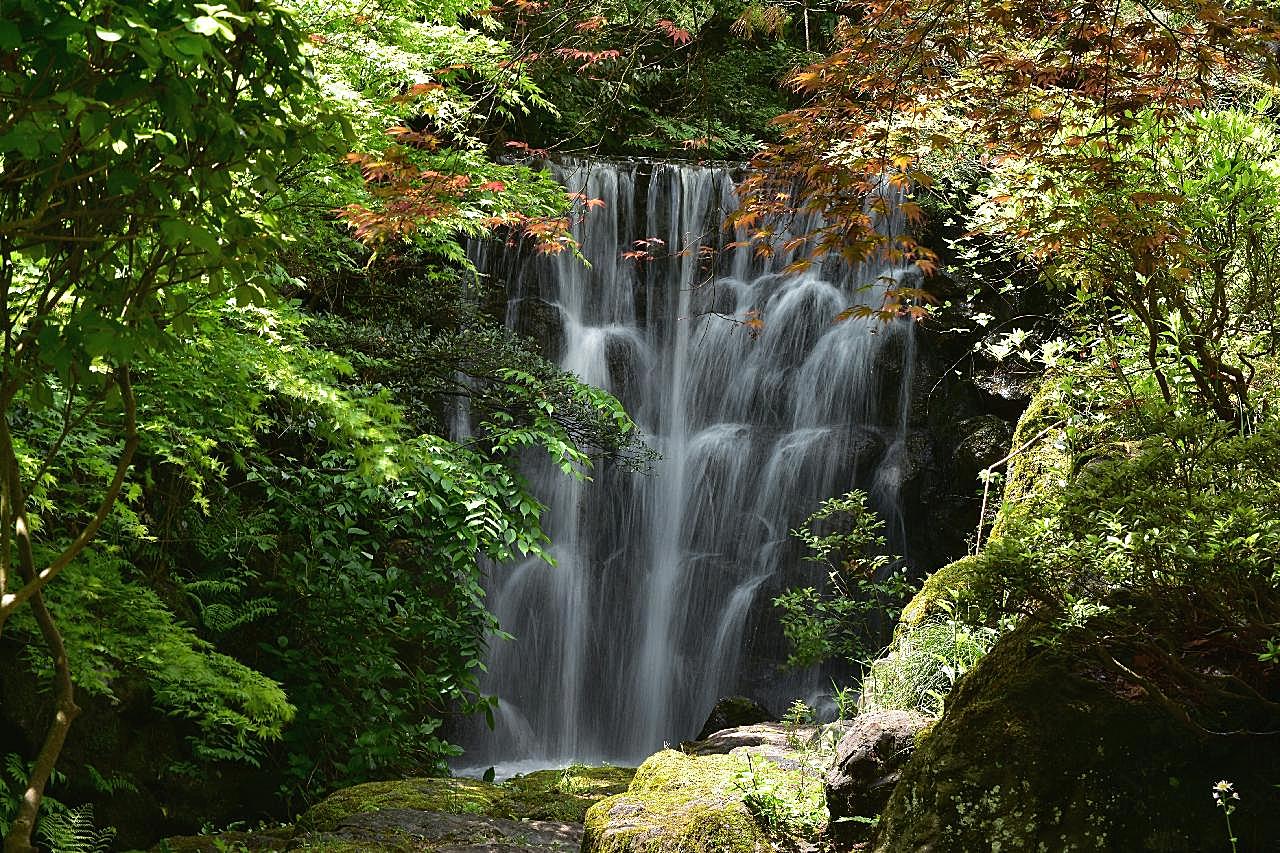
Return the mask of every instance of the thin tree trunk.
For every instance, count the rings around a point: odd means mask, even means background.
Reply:
[[[80,711],[75,702],[75,693],[64,641],[45,603],[41,592],[37,591],[28,602],[53,661],[55,672],[55,695],[54,716],[30,774],[15,817],[4,842],[4,853],[36,853],[31,841],[46,786],[50,779],[72,723]],[[25,583],[30,584],[36,580],[34,556],[17,461],[6,424],[0,424],[0,439],[4,444],[5,486],[6,509],[12,511],[19,571]]]
[[[3,499],[0,503],[5,522],[11,522],[19,572],[24,586],[16,593],[6,593],[0,600],[0,630],[13,607],[25,601],[29,605],[54,664],[54,715],[28,778],[16,815],[4,840],[3,853],[36,853],[32,838],[44,794],[73,722],[80,712],[75,700],[75,689],[63,638],[43,598],[42,587],[61,571],[91,540],[114,506],[139,440],[136,421],[136,403],[127,369],[122,368],[115,374],[125,412],[125,444],[114,476],[93,518],[70,545],[43,572],[37,573],[20,468],[5,413],[0,411],[0,463],[3,467]]]
[[[37,853],[31,841],[45,789],[51,777],[71,726],[81,710],[75,701],[75,692],[63,639],[44,602],[42,594],[37,593],[29,603],[54,661],[55,673],[55,699],[54,716],[30,774],[16,816],[4,841],[4,853]]]

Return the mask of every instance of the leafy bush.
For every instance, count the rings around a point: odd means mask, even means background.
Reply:
[[[802,667],[832,658],[854,661],[866,660],[884,646],[894,623],[914,589],[907,579],[904,568],[884,552],[888,544],[881,534],[884,524],[868,506],[866,493],[855,491],[826,501],[792,534],[805,543],[809,552],[805,559],[827,570],[826,588],[805,587],[789,589],[773,601],[783,612],[781,619],[783,630],[791,646],[788,664]]]

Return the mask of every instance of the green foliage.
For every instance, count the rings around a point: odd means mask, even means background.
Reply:
[[[828,585],[822,592],[813,587],[792,588],[776,598],[773,603],[782,610],[781,624],[791,647],[788,665],[804,666],[835,657],[853,661],[865,660],[885,645],[894,622],[913,591],[903,568],[884,552],[888,545],[880,532],[884,524],[867,505],[866,493],[855,491],[841,497],[828,499],[794,533],[810,550],[806,559],[826,568]]]
[[[12,112],[0,135],[0,207],[3,286],[10,295],[8,324],[16,335],[9,348],[21,357],[8,368],[42,382],[58,376],[64,388],[91,381],[90,360],[122,365],[187,327],[186,313],[192,301],[233,294],[242,301],[262,301],[261,270],[270,266],[268,235],[275,222],[257,212],[262,195],[272,193],[276,176],[300,160],[311,134],[297,120],[308,78],[296,31],[279,8],[252,0],[201,9],[174,2],[65,4],[43,0],[24,0],[7,5],[2,37],[13,51],[0,82]]]
[[[214,651],[213,646],[178,623],[152,590],[126,580],[129,564],[88,550],[68,572],[68,582],[50,591],[49,607],[60,620],[78,686],[90,693],[110,696],[127,671],[140,673],[154,694],[156,707],[171,715],[192,720],[198,733],[192,743],[196,755],[211,760],[231,759],[258,763],[263,753],[262,741],[278,738],[295,713],[279,685],[232,658]],[[37,674],[51,676],[51,662],[32,644],[27,651]],[[36,628],[21,617],[13,626],[21,634],[33,634]]]
[[[95,826],[93,806],[87,804],[66,811],[50,812],[43,817],[38,828],[38,835],[49,845],[50,853],[108,853],[117,831],[113,828],[100,829]]]
[[[757,765],[768,760],[754,757],[747,753],[745,768],[740,769],[735,778],[735,785],[741,792],[742,801],[752,815],[772,836],[780,838],[804,838],[816,836],[827,823],[828,815],[825,800],[821,795],[821,783],[815,776],[802,772],[790,777],[758,772]]]
[[[236,492],[227,494],[203,539],[216,549],[203,554],[203,565],[243,564],[246,591],[270,598],[278,612],[257,626],[259,665],[282,681],[301,711],[285,742],[291,782],[316,784],[358,781],[375,773],[440,771],[440,759],[455,752],[436,733],[445,712],[485,706],[474,691],[486,637],[497,627],[483,606],[476,555],[502,560],[516,553],[539,553],[543,539],[536,523],[541,510],[507,469],[436,437],[426,436],[403,446],[396,460],[402,474],[396,483],[374,488],[356,472],[353,459],[335,450],[307,464],[294,461],[282,468],[264,460],[251,471],[247,482],[258,494],[247,506]],[[252,538],[236,541],[214,532],[239,524],[248,515],[256,528],[271,530],[272,546],[264,552]]]
[[[884,655],[871,664],[861,683],[861,705],[864,710],[904,710],[919,711],[935,716],[941,713],[945,698],[957,681],[990,649],[998,635],[996,630],[951,619],[933,620],[922,623],[897,637]]]
[[[787,74],[807,60],[802,28],[743,28],[737,23],[759,7],[736,0],[690,3],[609,2],[554,4],[499,16],[512,42],[522,48],[531,75],[554,105],[558,114],[517,125],[531,144],[544,147],[568,145],[613,154],[670,154],[684,151],[694,156],[733,159],[747,157],[776,134],[768,124],[791,104],[781,85]],[[814,5],[809,15],[815,40],[831,20]]]
[[[1228,423],[1256,415],[1249,393],[1257,372],[1256,357],[1273,349],[1278,312],[1273,290],[1280,271],[1280,142],[1265,100],[1249,109],[1189,112],[1171,127],[1168,116],[1154,111],[1135,118],[1134,139],[1117,150],[1086,146],[1080,157],[1109,157],[1119,165],[1120,182],[1100,184],[1088,169],[1024,161],[1008,162],[994,173],[973,219],[974,231],[1003,239],[1014,252],[1048,260],[1041,268],[1048,283],[1086,297],[1098,295],[1114,300],[1146,337],[1145,369],[1169,407],[1191,403]]]
[[[17,812],[19,802],[24,791],[31,771],[31,765],[15,753],[5,753],[0,768],[0,834],[7,833]],[[75,811],[55,798],[48,796],[43,799],[44,817],[43,821],[64,821]],[[65,782],[65,777],[55,771],[50,783],[56,788]]]

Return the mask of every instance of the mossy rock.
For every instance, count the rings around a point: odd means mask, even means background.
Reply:
[[[288,847],[292,829],[286,828],[276,831],[251,833],[232,831],[206,836],[177,836],[164,839],[151,848],[151,853],[277,853],[284,850]]]
[[[391,809],[403,809],[521,820],[539,820],[582,823],[589,807],[603,798],[626,791],[636,771],[631,768],[575,765],[562,770],[546,770],[515,777],[499,785],[468,778],[414,778],[405,780],[367,783],[338,791],[307,811],[298,822],[298,832],[332,832],[341,821],[355,815]]]
[[[742,696],[732,696],[718,699],[695,739],[699,741],[704,740],[719,731],[774,721],[779,718],[753,699]]]
[[[1243,851],[1272,850],[1280,834],[1280,739],[1263,735],[1213,735],[1193,727],[1143,690],[1100,665],[1091,644],[1109,632],[1095,626],[1086,634],[1052,635],[1031,621],[1005,637],[962,679],[947,701],[945,714],[918,744],[879,822],[873,847],[877,853],[947,853],[1100,850],[1184,853],[1228,849],[1222,812],[1211,799],[1211,787],[1221,779],[1231,780],[1242,797],[1231,820]]]
[[[297,822],[297,833],[331,832],[343,820],[354,815],[390,809],[404,809],[461,814],[490,815],[505,793],[499,786],[467,778],[413,778],[404,780],[366,783],[337,791],[307,811]]]
[[[1011,534],[1022,520],[1034,516],[1053,503],[1065,486],[1071,471],[1072,455],[1061,443],[1063,426],[1058,415],[1062,393],[1056,382],[1048,381],[1041,386],[1017,425],[1012,444],[1015,455],[1007,464],[1002,501],[990,532],[992,540]]]
[[[951,599],[956,593],[965,594],[971,589],[975,581],[980,579],[988,567],[988,562],[983,555],[969,555],[945,566],[928,576],[920,589],[903,610],[896,632],[902,633],[917,627],[937,612],[938,601]]]
[[[650,757],[638,770],[628,792],[596,803],[587,813],[582,853],[761,853],[775,849],[774,841],[744,804],[741,776],[746,770],[760,787],[782,795],[804,787],[806,781],[797,772],[785,770],[766,760],[749,761],[745,754],[693,756],[667,749]],[[821,782],[816,783],[816,797],[821,798]]]
[[[634,768],[574,765],[562,770],[545,770],[514,777],[501,785],[502,795],[495,803],[490,813],[494,816],[524,820],[540,820],[582,823],[589,808],[604,798],[625,792],[637,772]]]
[[[577,824],[542,821],[516,821],[477,815],[462,815],[393,808],[354,815],[341,821],[334,832],[311,834],[296,840],[289,850],[314,853],[466,853],[578,853],[582,838],[582,826]]]
[[[1017,426],[1013,441],[1015,452],[1029,444],[1008,463],[1000,506],[981,553],[960,558],[932,573],[903,611],[897,630],[899,634],[912,630],[939,613],[939,601],[957,599],[976,606],[979,611],[993,612],[997,607],[1005,579],[1016,575],[1020,554],[1017,532],[1021,524],[1052,505],[1066,485],[1072,464],[1071,454],[1061,446],[1061,428],[1057,416],[1061,392],[1054,382],[1046,382],[1036,394]]]

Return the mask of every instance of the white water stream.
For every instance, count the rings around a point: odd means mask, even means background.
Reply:
[[[552,319],[550,337],[561,366],[620,397],[662,458],[649,476],[600,467],[590,483],[577,483],[536,459],[527,475],[548,510],[544,520],[557,566],[533,560],[492,570],[489,604],[515,641],[494,643],[484,687],[500,697],[496,731],[478,734],[465,762],[554,766],[576,761],[636,762],[663,745],[693,737],[717,697],[744,691],[784,707],[790,697],[818,687],[814,674],[779,674],[781,649],[771,599],[797,571],[797,549],[787,534],[826,497],[864,487],[895,533],[913,351],[910,324],[834,319],[855,301],[878,305],[891,270],[873,265],[783,275],[790,253],[762,261],[745,250],[729,250],[706,262],[701,247],[720,248],[735,237],[720,233],[720,224],[737,203],[733,173],[725,168],[580,160],[551,167],[568,189],[605,202],[574,229],[590,268],[569,255],[528,256],[494,246],[476,249],[480,270],[508,282],[508,323],[518,328],[531,311]],[[655,236],[666,242],[647,263],[620,257],[635,241]],[[750,312],[765,324],[756,336],[744,324]]]

